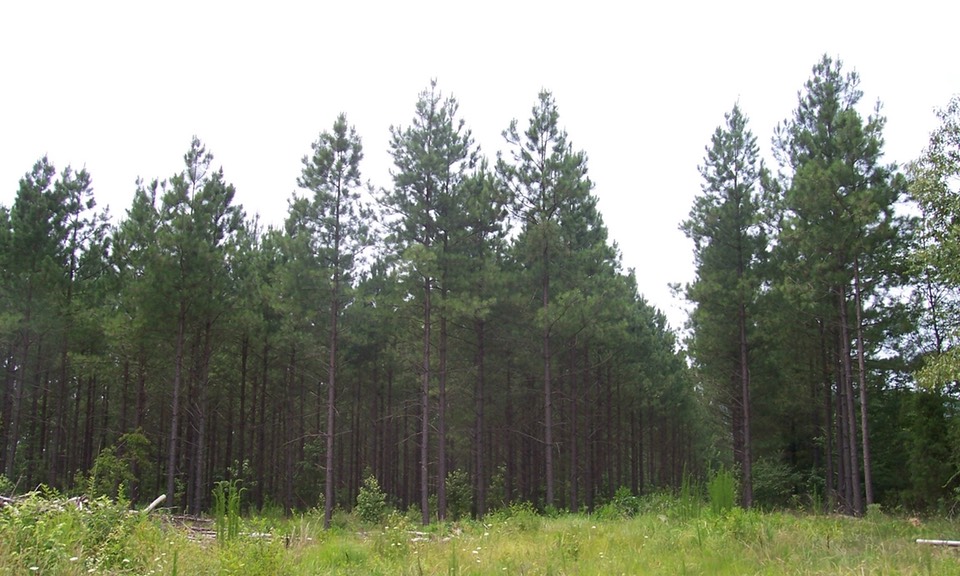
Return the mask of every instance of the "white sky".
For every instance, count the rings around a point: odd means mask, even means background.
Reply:
[[[237,201],[268,223],[281,223],[304,156],[321,130],[329,129],[341,110],[356,127],[365,146],[364,176],[377,186],[390,185],[389,126],[410,124],[418,93],[435,77],[442,91],[459,99],[461,116],[491,160],[502,144],[501,132],[514,117],[524,126],[541,87],[552,91],[573,146],[586,152],[604,220],[622,252],[624,265],[636,269],[641,292],[679,327],[685,317],[666,284],[692,280],[692,246],[678,229],[701,185],[697,170],[712,132],[738,99],[766,156],[774,126],[789,116],[813,65],[825,52],[860,73],[866,107],[881,99],[887,119],[887,160],[903,163],[918,156],[937,120],[932,112],[960,90],[959,4],[936,2],[659,2],[557,2],[489,0],[485,2],[343,2],[54,2],[15,0],[0,5],[0,205],[11,206],[21,177],[45,153],[59,169],[85,166],[92,175],[97,201],[119,217],[129,207],[136,178],[166,178],[179,170],[193,134],[200,137],[237,190]]]

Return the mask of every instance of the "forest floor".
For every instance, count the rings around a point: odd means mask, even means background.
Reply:
[[[735,508],[722,513],[679,514],[673,509],[647,511],[630,518],[571,514],[543,517],[524,507],[494,513],[483,521],[436,523],[424,528],[405,515],[392,512],[376,525],[362,523],[350,514],[338,513],[330,530],[322,530],[322,514],[312,513],[286,518],[275,513],[242,518],[239,532],[229,537],[211,520],[184,521],[161,513],[132,513],[99,499],[80,507],[36,498],[0,507],[0,574],[120,574],[165,575],[224,574],[262,575],[353,574],[415,575],[772,574],[899,574],[960,575],[960,548],[917,543],[917,539],[960,539],[960,525],[949,519],[908,517],[873,511],[864,518],[794,512],[753,512]]]

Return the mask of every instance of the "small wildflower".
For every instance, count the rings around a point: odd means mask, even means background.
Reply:
[[[75,562],[79,560],[79,558],[75,556],[74,556],[70,558],[69,559],[70,562]]]

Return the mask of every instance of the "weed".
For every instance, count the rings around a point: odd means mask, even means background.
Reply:
[[[241,495],[243,490],[238,479],[228,481],[221,481],[216,484],[213,490],[215,529],[218,542],[223,543],[235,539],[239,536],[240,528]]]
[[[468,521],[421,528],[401,512],[388,513],[375,529],[343,511],[337,512],[349,528],[320,531],[318,516],[246,518],[246,525],[270,527],[273,536],[240,538],[214,546],[189,539],[187,532],[152,515],[130,514],[123,505],[103,499],[85,502],[82,509],[52,491],[37,492],[0,509],[0,574],[56,574],[79,576],[86,573],[164,575],[191,574],[298,575],[315,574],[470,574],[479,576],[497,574],[782,574],[863,573],[960,575],[953,550],[915,545],[915,538],[935,538],[952,532],[953,524],[947,519],[928,518],[921,524],[873,508],[866,519],[791,513],[766,513],[734,507],[721,514],[690,515],[699,509],[691,499],[696,490],[689,486],[685,496],[650,495],[638,499],[639,512],[629,519],[563,514],[553,518],[538,515],[530,504],[515,504],[488,517],[484,523]],[[425,533],[416,543],[411,541],[417,528]]]
[[[722,515],[732,509],[735,505],[737,488],[735,478],[733,472],[722,467],[714,472],[708,483],[708,490],[711,513],[716,516]]]
[[[682,477],[679,499],[676,506],[676,512],[679,519],[684,520],[694,519],[699,517],[702,504],[702,490],[700,484],[685,470]]]

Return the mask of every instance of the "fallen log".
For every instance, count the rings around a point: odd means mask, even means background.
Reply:
[[[166,500],[166,494],[161,494],[150,504],[141,512],[145,515],[148,514],[153,510],[160,504]]]
[[[960,540],[929,539],[917,539],[916,542],[918,544],[922,544],[939,546],[956,547],[960,547]]]

